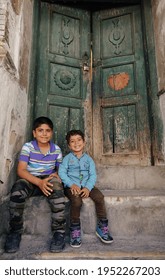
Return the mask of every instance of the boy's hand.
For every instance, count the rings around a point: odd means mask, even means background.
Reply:
[[[48,196],[52,194],[51,193],[54,191],[51,189],[51,185],[52,186],[54,185],[48,181],[50,181],[50,177],[47,178],[43,179],[41,179],[39,184],[40,185],[38,185],[41,190],[44,194],[44,195]]]
[[[88,189],[84,187],[81,191],[81,197],[84,198],[88,198],[89,196],[90,191]]]
[[[80,194],[81,192],[81,191],[80,187],[75,184],[73,184],[70,189],[73,196],[74,194],[75,196]]]

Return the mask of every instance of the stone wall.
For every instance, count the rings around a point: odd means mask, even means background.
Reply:
[[[5,212],[4,211],[4,203],[8,198],[8,194],[16,177],[16,160],[22,145],[25,140],[27,116],[28,96],[28,85],[29,73],[30,55],[32,32],[32,24],[33,0],[0,0],[0,102],[1,106],[0,113],[0,189],[0,213]],[[0,220],[3,221],[2,218],[1,214],[0,215]],[[0,228],[0,233],[3,231]]]

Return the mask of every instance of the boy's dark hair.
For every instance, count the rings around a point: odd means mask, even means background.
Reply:
[[[70,142],[70,140],[71,136],[80,135],[82,138],[84,142],[85,138],[84,133],[80,130],[72,130],[68,132],[66,136],[67,144],[71,143]]]
[[[32,129],[34,130],[43,124],[47,124],[53,131],[53,123],[48,117],[42,116],[37,118],[36,118],[33,123],[33,128]]]

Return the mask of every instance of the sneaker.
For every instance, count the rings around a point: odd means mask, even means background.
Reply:
[[[70,232],[70,243],[71,247],[75,247],[77,248],[81,246],[81,232],[80,223],[73,223],[72,225],[71,223]]]
[[[113,241],[113,239],[109,232],[108,227],[108,221],[107,219],[103,219],[99,221],[96,229],[96,234],[100,239],[103,243],[112,243]]]
[[[65,245],[65,233],[57,232],[55,232],[52,239],[50,247],[50,251],[54,253],[60,252],[64,249]]]
[[[21,240],[21,234],[16,232],[12,232],[8,234],[5,244],[5,252],[8,253],[14,253],[18,251],[19,249],[20,242]]]

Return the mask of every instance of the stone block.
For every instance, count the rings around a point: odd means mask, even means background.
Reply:
[[[125,238],[144,237],[150,236],[156,239],[158,238],[160,239],[164,238],[165,232],[165,221],[164,217],[165,207],[165,196],[161,196],[155,195],[156,196],[127,195],[123,196],[119,194],[117,195],[110,195],[112,196],[106,194],[105,199],[108,221],[109,219],[109,228],[113,236],[117,236],[121,238]],[[26,206],[24,220],[25,218],[25,233],[41,235],[46,236],[50,234],[50,227],[51,213],[49,207],[45,198],[40,197],[38,198],[30,198]],[[81,211],[81,218],[82,234],[95,234],[96,222],[96,218],[95,207],[93,201],[89,198],[83,200],[83,205]],[[67,201],[66,207],[67,233],[67,237],[69,234],[69,204]]]
[[[97,184],[101,189],[122,190],[129,190],[142,189],[151,190],[155,189],[159,190],[164,189],[165,191],[165,166],[155,166],[141,167],[135,166],[137,167],[127,166],[97,166],[98,176]]]

